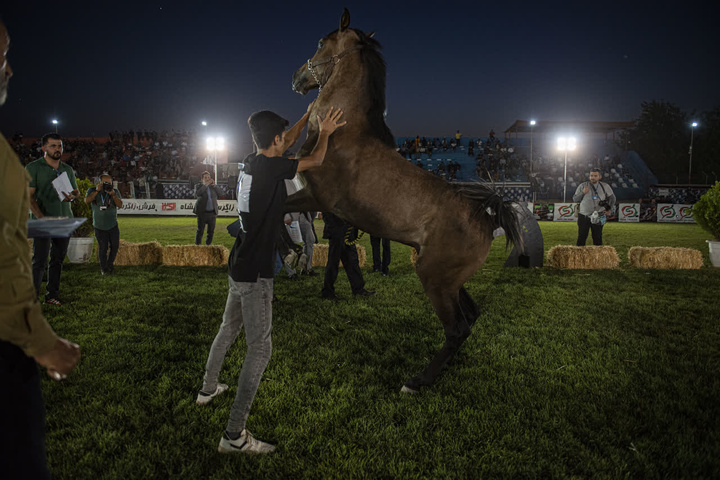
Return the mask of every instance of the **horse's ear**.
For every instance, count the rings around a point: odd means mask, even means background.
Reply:
[[[367,35],[368,38],[373,38],[375,34],[374,30],[373,32],[371,32],[368,34]]]
[[[350,14],[347,8],[345,8],[342,16],[340,22],[340,32],[342,32],[346,30],[349,26],[350,22]]]

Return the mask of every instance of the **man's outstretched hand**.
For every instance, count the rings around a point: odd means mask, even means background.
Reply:
[[[340,108],[334,111],[332,105],[329,109],[327,114],[324,119],[318,114],[317,117],[319,125],[319,129],[321,133],[325,132],[329,135],[333,133],[336,129],[343,126],[347,124],[347,121],[338,122],[344,113]]]

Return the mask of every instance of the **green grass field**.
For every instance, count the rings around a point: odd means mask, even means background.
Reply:
[[[605,243],[617,247],[622,268],[608,272],[504,268],[504,241],[498,239],[486,264],[466,285],[483,310],[471,336],[434,386],[413,397],[399,393],[402,383],[422,369],[444,341],[442,332],[410,263],[408,247],[394,243],[390,277],[365,272],[367,287],[379,293],[370,299],[353,299],[344,272],[338,277],[337,293],[349,300],[336,304],[320,300],[322,275],[291,282],[280,272],[275,283],[280,301],[274,304],[273,352],[247,426],[259,438],[277,444],[277,452],[269,456],[222,456],[216,450],[234,395],[244,349],[242,335],[227,357],[220,379],[232,389],[208,407],[196,407],[194,399],[201,382],[207,354],[222,317],[227,287],[225,268],[118,267],[114,276],[100,276],[98,264],[66,265],[62,280],[63,307],[43,307],[57,333],[82,345],[82,362],[63,384],[45,379],[43,386],[47,406],[49,467],[56,478],[606,478],[717,478],[720,473],[720,317],[717,306],[720,270],[708,266],[706,234],[696,225],[610,224],[605,227]],[[692,271],[646,271],[629,268],[626,251],[633,245],[693,247],[703,251],[706,267]],[[132,242],[156,240],[163,244],[188,244],[194,240],[194,218],[120,217],[121,237]],[[576,224],[542,222],[546,250],[557,244],[574,244]],[[233,245],[224,228],[232,219],[219,219],[215,243]],[[361,242],[370,253],[368,236]]]

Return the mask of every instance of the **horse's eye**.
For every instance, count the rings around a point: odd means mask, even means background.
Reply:
[[[318,43],[318,50],[322,48],[323,47],[323,43],[324,42],[320,41]]]

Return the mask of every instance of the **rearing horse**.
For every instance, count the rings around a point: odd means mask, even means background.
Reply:
[[[321,167],[302,172],[306,187],[287,199],[286,211],[331,211],[351,224],[375,236],[386,238],[414,247],[418,253],[416,271],[438,317],[444,326],[445,343],[423,372],[405,383],[402,392],[415,392],[422,386],[431,385],[471,332],[471,327],[479,315],[479,309],[462,285],[483,265],[489,252],[495,227],[503,227],[508,241],[519,247],[523,244],[515,209],[491,189],[479,184],[468,187],[455,186],[413,165],[396,152],[393,136],[384,121],[386,69],[378,41],[359,30],[349,28],[350,14],[345,8],[339,29],[320,39],[315,55],[293,74],[293,90],[304,95],[316,87],[321,90],[311,110],[307,139],[298,155],[305,156],[315,144],[318,133],[316,113],[325,113],[330,106],[342,108],[347,125],[330,136],[326,157]]]

